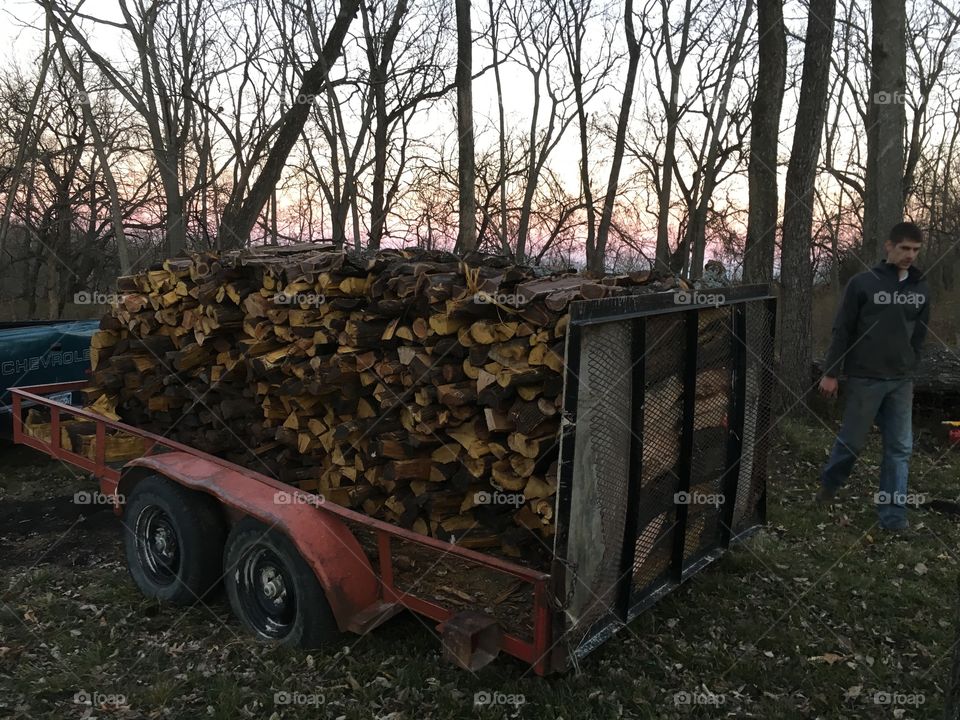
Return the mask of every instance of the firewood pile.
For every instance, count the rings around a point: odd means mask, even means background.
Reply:
[[[118,278],[119,296],[92,341],[93,377],[87,403],[135,425],[272,475],[303,490],[424,534],[519,557],[535,532],[547,543],[553,532],[566,332],[571,301],[669,290],[677,281],[638,273],[598,278],[572,273],[545,274],[496,256],[405,249],[363,254],[341,252],[329,246],[306,245],[172,259],[139,274]]]

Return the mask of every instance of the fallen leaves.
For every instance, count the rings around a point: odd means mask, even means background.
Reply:
[[[829,665],[832,665],[838,662],[849,659],[852,656],[839,654],[832,652],[828,652],[821,655],[809,657],[808,660],[814,662],[823,662]]]

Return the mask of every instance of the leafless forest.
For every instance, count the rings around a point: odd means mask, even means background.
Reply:
[[[326,238],[357,249],[402,245],[502,253],[529,264],[584,267],[596,271],[651,267],[697,280],[709,259],[721,260],[730,279],[780,283],[784,377],[801,379],[809,361],[813,287],[841,282],[878,258],[886,230],[904,216],[922,224],[928,235],[922,264],[939,293],[955,289],[960,225],[960,62],[957,7],[940,0],[809,0],[649,0],[553,2],[538,0],[386,0],[325,2],[277,0],[121,0],[114,2],[40,0],[8,6],[9,40],[0,76],[0,253],[6,316],[59,317],[78,291],[111,290],[113,278],[185,249],[230,249],[250,244],[302,242]]]

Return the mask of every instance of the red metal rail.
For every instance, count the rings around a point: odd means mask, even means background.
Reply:
[[[26,445],[91,473],[99,479],[101,491],[116,498],[114,512],[122,513],[121,500],[116,494],[123,470],[105,462],[106,428],[118,430],[146,440],[143,457],[154,455],[159,448],[186,453],[283,492],[297,492],[296,488],[270,477],[167,438],[121,422],[111,420],[89,410],[60,403],[44,396],[51,393],[83,390],[86,380],[11,389],[13,404],[13,438],[15,443]],[[376,532],[380,588],[383,600],[400,605],[442,624],[455,615],[454,610],[395,587],[391,539],[408,541],[445,555],[453,555],[469,563],[481,566],[530,584],[533,592],[533,642],[505,632],[501,646],[505,652],[531,665],[538,675],[550,672],[551,611],[548,595],[549,574],[533,570],[502,559],[410,531],[332,503],[322,503],[313,506],[319,511],[330,513],[344,520],[362,524]],[[61,413],[95,422],[95,452],[93,460],[62,446],[60,429]],[[22,411],[24,399],[50,409],[50,443],[24,432]]]

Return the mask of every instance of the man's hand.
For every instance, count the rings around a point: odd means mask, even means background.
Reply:
[[[838,393],[838,380],[834,377],[824,376],[819,383],[819,392],[824,396],[828,398],[835,398]]]

